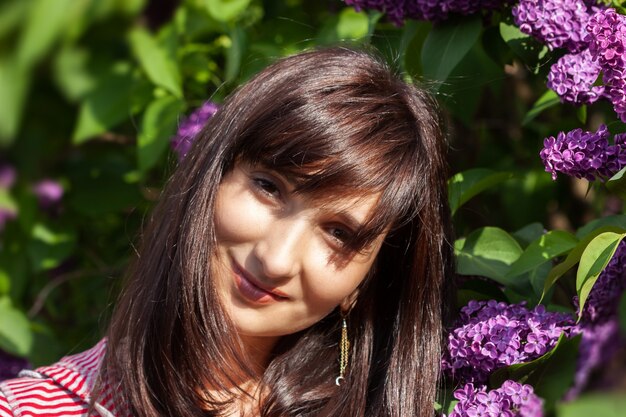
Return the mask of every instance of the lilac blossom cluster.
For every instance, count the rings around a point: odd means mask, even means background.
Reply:
[[[601,125],[596,132],[584,131],[580,128],[567,132],[559,132],[556,137],[550,136],[544,140],[544,148],[539,152],[546,171],[551,173],[554,180],[558,172],[579,178],[584,178],[590,181],[598,179],[603,181],[616,173],[626,165],[626,134],[616,134],[613,139],[613,144],[608,143],[610,134],[605,125]]]
[[[32,190],[38,200],[39,206],[46,210],[54,209],[60,202],[64,194],[64,190],[61,184],[57,181],[50,179],[44,179],[33,185]]]
[[[605,88],[601,85],[594,85],[599,76],[601,69],[599,64],[594,61],[590,51],[586,49],[579,53],[571,54],[567,54],[561,57],[556,63],[552,65],[548,77],[547,86],[558,94],[562,102],[566,102],[578,105],[584,105],[593,103],[603,96]]]
[[[491,300],[489,301],[471,301],[462,309],[458,325],[448,336],[447,348],[442,363],[443,370],[455,379],[465,382],[484,383],[494,370],[510,365],[529,361],[541,356],[553,348],[561,334],[570,335],[574,324],[573,317],[569,314],[546,311],[544,306],[540,305],[532,309],[528,309],[523,302],[519,304],[510,304]]]
[[[8,192],[13,186],[15,182],[16,178],[16,172],[14,168],[10,165],[6,164],[0,164],[0,192]],[[7,222],[16,218],[17,214],[16,210],[12,207],[6,206],[0,206],[0,231],[3,230]]]
[[[189,151],[196,137],[200,132],[206,123],[218,110],[218,106],[212,102],[208,101],[195,110],[185,119],[180,124],[177,132],[171,141],[172,147],[178,156],[179,161],[182,160]]]
[[[0,349],[0,381],[16,377],[21,370],[29,367],[29,364],[27,360],[19,357],[14,356]]]
[[[468,383],[462,388],[455,391],[453,396],[459,401],[454,408],[452,412],[448,417],[464,417],[468,416],[475,417],[540,417],[543,415],[542,400],[535,394],[532,386],[515,382],[507,379],[500,388],[487,391],[485,386],[475,388],[472,383]]]
[[[583,0],[521,0],[512,9],[512,14],[515,22],[521,31],[532,36],[546,45],[550,49],[565,48],[571,52],[578,52],[586,47],[586,25],[590,18],[591,7]]]
[[[433,21],[441,21],[446,19],[452,14],[470,15],[478,12],[482,10],[496,10],[511,2],[511,0],[406,0],[402,1],[396,0],[345,0],[345,4],[352,5],[356,10],[371,9],[385,12],[390,20],[397,25],[401,25],[405,19],[412,18],[410,19]]]
[[[612,7],[596,12],[590,19],[587,26],[588,35],[585,39],[588,43],[589,51],[601,68],[603,76],[603,81],[606,87],[606,96],[612,102],[615,112],[622,121],[626,123],[626,16],[620,15]]]

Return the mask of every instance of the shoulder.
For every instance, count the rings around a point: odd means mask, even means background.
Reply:
[[[106,349],[106,342],[104,339],[93,348],[80,354],[64,357],[56,364],[39,368],[34,371],[23,371],[18,378],[13,379],[0,383],[0,417],[63,416],[86,416],[90,408],[91,398],[91,392],[98,378],[100,365]],[[104,393],[107,399],[112,398],[108,393]],[[99,403],[97,408],[104,408]],[[102,415],[97,413],[91,415]]]

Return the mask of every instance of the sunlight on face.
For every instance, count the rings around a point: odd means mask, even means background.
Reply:
[[[214,217],[218,242],[217,284],[222,302],[242,336],[276,337],[294,333],[313,325],[342,303],[346,308],[375,260],[384,236],[380,236],[363,252],[354,253],[345,250],[344,243],[371,216],[380,194],[370,194],[355,198],[338,198],[331,204],[318,205],[305,195],[293,193],[294,185],[281,175],[265,168],[240,163],[224,177],[219,189]],[[343,262],[335,262],[332,258],[339,258]]]

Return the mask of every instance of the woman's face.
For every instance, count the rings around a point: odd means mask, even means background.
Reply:
[[[369,194],[358,198],[338,197],[329,204],[320,204],[303,194],[293,194],[294,184],[278,173],[258,166],[240,163],[224,177],[219,189],[215,214],[215,223],[218,242],[218,256],[215,274],[221,299],[231,318],[242,336],[257,337],[276,337],[294,333],[308,327],[317,322],[339,305],[348,306],[375,259],[384,236],[379,236],[366,250],[356,253],[345,250],[343,242],[369,218],[377,203],[378,194]]]

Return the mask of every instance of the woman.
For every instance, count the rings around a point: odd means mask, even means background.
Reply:
[[[435,104],[426,93],[396,78],[383,63],[366,53],[341,47],[306,52],[278,61],[233,93],[205,128],[167,186],[144,235],[142,247],[112,319],[106,341],[82,355],[66,358],[54,370],[81,387],[77,396],[90,403],[93,415],[193,416],[432,416],[439,368],[444,298],[452,264],[443,141]],[[4,392],[29,389],[44,380],[69,388],[68,383],[44,367],[15,388],[3,386]]]

